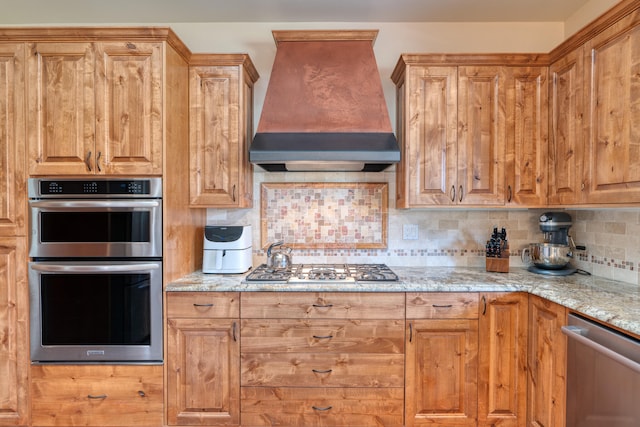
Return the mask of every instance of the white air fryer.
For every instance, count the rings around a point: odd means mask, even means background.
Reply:
[[[203,273],[223,274],[236,273],[243,273],[249,270],[252,266],[252,234],[250,225],[242,226],[205,226],[203,252]]]

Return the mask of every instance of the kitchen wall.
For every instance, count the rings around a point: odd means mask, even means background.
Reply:
[[[510,242],[512,267],[522,266],[519,256],[526,244],[542,240],[537,223],[542,210],[512,209],[445,209],[397,210],[394,205],[395,173],[393,168],[386,172],[373,174],[353,173],[266,173],[259,170],[255,171],[254,208],[249,210],[208,210],[208,224],[252,224],[254,232],[254,266],[264,261],[264,252],[260,245],[260,183],[265,182],[388,182],[390,198],[388,245],[386,249],[365,250],[345,249],[311,249],[294,251],[294,262],[384,262],[392,266],[484,266],[484,245],[494,227],[506,228]],[[417,53],[448,52],[452,53],[503,52],[548,52],[576,31],[616,3],[612,0],[592,0],[565,22],[537,23],[225,23],[169,24],[194,52],[248,52],[261,76],[255,88],[255,118],[257,126],[275,52],[271,29],[380,29],[374,48],[392,121],[395,122],[395,91],[389,77],[401,53]],[[575,261],[576,266],[597,275],[639,285],[638,264],[640,257],[640,210],[635,209],[570,210],[575,222],[572,233],[577,244],[587,245],[587,251],[579,253]],[[403,228],[405,224],[418,225],[418,240],[403,240]]]

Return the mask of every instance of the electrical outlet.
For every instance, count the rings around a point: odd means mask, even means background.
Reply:
[[[419,236],[419,228],[417,224],[404,224],[403,227],[403,240],[418,240]]]

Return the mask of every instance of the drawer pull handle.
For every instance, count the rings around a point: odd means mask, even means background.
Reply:
[[[312,409],[318,411],[328,411],[332,409],[332,406],[320,407],[314,405],[313,407],[312,405]]]
[[[318,374],[327,374],[332,372],[332,369],[323,370],[313,369],[312,368],[312,372]]]
[[[106,394],[96,395],[89,394],[87,397],[90,399],[106,399],[107,397],[107,395]]]
[[[332,308],[333,306],[333,304],[313,304],[313,307],[318,308]]]
[[[451,308],[452,306],[452,304],[444,305],[433,304],[432,307],[435,308]]]
[[[146,397],[146,393],[144,391],[140,390],[139,389],[138,393],[140,397]]]
[[[213,303],[203,304],[194,303],[193,306],[196,307],[213,307],[214,305]]]
[[[316,339],[332,339],[333,337],[333,335],[329,335],[323,336],[313,335],[313,338]]]

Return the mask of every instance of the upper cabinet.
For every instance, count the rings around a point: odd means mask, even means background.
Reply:
[[[398,208],[462,205],[469,206],[502,206],[506,204],[540,206],[546,202],[547,92],[547,69],[542,66],[514,66],[511,56],[488,56],[460,55],[450,57],[439,55],[402,55],[392,76],[397,88],[397,130],[403,158],[397,168],[397,197],[396,204]],[[527,62],[527,58],[518,58],[518,64]],[[485,63],[505,65],[481,65]]]
[[[25,93],[24,74],[25,48],[23,43],[0,43],[0,212],[0,236],[24,236],[26,232],[26,221],[25,204],[26,194],[25,164],[24,97]]]
[[[548,68],[544,66],[518,66],[506,68],[506,153],[505,168],[506,206],[522,206],[541,207],[547,203],[548,169],[548,145],[549,139],[548,116]]]
[[[29,44],[30,52],[27,63],[29,160],[28,171],[30,175],[82,175],[93,174],[162,175],[163,111],[163,66],[162,43],[123,42],[39,42]]]
[[[189,119],[190,141],[190,202],[191,206],[206,207],[247,208],[252,206],[253,196],[253,168],[248,159],[248,149],[253,133],[253,85],[259,76],[248,55],[194,55],[190,63],[189,80],[189,89],[190,110]]]
[[[549,167],[549,193],[548,200],[550,205],[556,205],[575,204],[581,201],[582,194],[583,162],[584,158],[583,141],[583,119],[584,115],[583,80],[583,61],[582,48],[578,48],[551,64],[549,71],[551,81],[549,109],[550,120]]]
[[[630,203],[640,203],[640,149],[639,145],[640,131],[640,26],[637,20],[637,15],[630,15],[587,42],[584,52],[584,61],[588,66],[585,71],[588,94],[586,102],[588,114],[588,137],[585,143],[588,159],[585,166],[585,203],[607,204]]]

